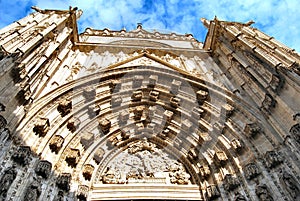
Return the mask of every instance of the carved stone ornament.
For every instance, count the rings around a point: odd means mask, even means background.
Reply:
[[[58,192],[53,201],[64,201],[64,192],[62,191],[58,191]]]
[[[69,166],[74,167],[72,168],[76,167],[77,163],[78,163],[80,155],[80,151],[77,149],[70,149],[69,148],[68,153],[65,160]]]
[[[55,135],[51,140],[49,146],[51,151],[56,153],[57,155],[58,153],[62,147],[63,145],[64,139],[63,137],[59,135]]]
[[[262,103],[262,108],[263,108],[268,111],[270,110],[270,108],[275,106],[275,101],[273,97],[271,95],[267,94],[266,94],[264,99]]]
[[[273,199],[271,193],[269,191],[268,187],[264,184],[262,185],[258,185],[255,190],[255,192],[260,201],[273,201]]]
[[[208,98],[208,92],[203,90],[199,90],[198,92],[197,90],[197,99],[199,104],[202,105],[204,101]]]
[[[72,101],[64,100],[60,103],[59,104],[57,108],[58,111],[61,115],[63,117],[70,113],[72,109]]]
[[[244,195],[240,194],[242,193],[237,192],[235,195],[234,201],[247,201],[247,200]]]
[[[35,125],[33,129],[33,132],[40,137],[44,137],[47,133],[50,128],[50,124],[49,119],[45,118],[40,118],[36,124]]]
[[[257,125],[259,124],[255,122],[253,123],[249,123],[245,125],[244,130],[245,133],[247,137],[253,137],[258,133],[262,130],[261,129],[259,125]]]
[[[6,108],[4,104],[0,103],[0,111],[5,111],[5,107]]]
[[[299,184],[292,175],[285,171],[284,170],[280,177],[280,181],[285,191],[287,191],[290,196],[291,196],[293,200],[300,200],[300,186]]]
[[[217,165],[224,166],[227,162],[228,158],[224,151],[216,151],[214,155],[214,158]]]
[[[256,164],[254,163],[250,163],[246,165],[244,169],[245,177],[249,180],[253,178],[254,178],[260,174],[260,172]]]
[[[213,200],[219,197],[220,195],[220,193],[218,189],[215,185],[209,185],[208,187],[207,185],[206,192],[208,200]]]
[[[89,188],[88,186],[83,185],[79,185],[78,188],[76,195],[76,197],[77,197],[79,201],[86,201],[88,196]]]
[[[141,90],[136,90],[138,91],[134,91],[131,97],[132,101],[141,101],[143,94]]]
[[[295,140],[297,142],[300,144],[300,124],[298,123],[299,124],[295,124],[295,125],[291,127],[290,132],[292,136]]]
[[[40,195],[42,191],[41,188],[41,183],[40,178],[34,178],[33,182],[27,187],[25,196],[24,197],[24,201],[38,201]]]
[[[44,160],[40,160],[42,161],[39,161],[35,169],[36,174],[43,177],[43,178],[47,179],[51,173],[52,165],[49,161]]]
[[[5,128],[7,124],[7,122],[5,118],[1,115],[0,116],[0,129]]]
[[[236,152],[240,154],[241,153],[243,148],[244,148],[244,146],[243,142],[242,142],[237,139],[233,139],[231,142],[231,146],[232,146],[235,151],[236,149]]]
[[[180,106],[180,102],[181,102],[180,98],[175,97],[171,97],[170,100],[170,105],[175,108],[179,107]]]
[[[199,168],[200,172],[201,173],[199,173],[202,178],[207,178],[210,174],[211,173],[209,167],[205,165],[203,166],[202,166]]]
[[[159,92],[157,91],[153,91],[155,90],[151,91],[150,91],[149,95],[149,99],[152,101],[156,102],[158,100],[159,96]]]
[[[67,173],[64,173],[60,174],[56,181],[56,184],[58,188],[65,191],[69,191],[70,188],[71,174]]]
[[[223,183],[224,181],[224,189],[228,191],[229,191],[233,190],[239,186],[239,184],[240,184],[238,179],[234,177],[230,174],[226,174],[228,175],[225,175],[224,179]]]
[[[14,166],[6,169],[1,177],[0,184],[0,196],[1,200],[5,200],[7,193],[11,185],[15,179],[17,175],[17,171],[16,171]]]
[[[102,148],[98,148],[93,157],[93,158],[98,165],[102,159],[104,154],[104,150]]]
[[[29,162],[30,158],[31,151],[29,146],[20,146],[17,151],[16,150],[12,156],[13,161],[19,164],[20,165],[25,166]]]
[[[93,165],[87,164],[88,165],[84,165],[83,173],[82,173],[84,178],[86,178],[84,179],[90,181],[94,170],[95,169]]]
[[[95,89],[86,89],[88,90],[84,90],[82,95],[84,96],[85,100],[85,102],[89,102],[95,99],[96,97],[96,93]]]
[[[98,122],[99,122],[99,125],[104,134],[107,134],[109,132],[111,125],[111,121],[105,118],[101,118]]]
[[[282,163],[283,160],[279,153],[278,153],[275,151],[269,151],[267,152],[266,152],[265,156],[265,160],[267,167],[271,168],[275,167],[281,163]]]
[[[92,144],[94,141],[94,134],[92,133],[83,133],[85,134],[80,137],[80,142],[83,146],[85,150],[89,148]]]

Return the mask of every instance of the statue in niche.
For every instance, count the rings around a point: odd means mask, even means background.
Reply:
[[[59,191],[58,193],[53,200],[54,201],[64,201],[64,192],[63,191]]]
[[[41,193],[41,189],[40,185],[41,181],[40,177],[36,178],[35,177],[33,181],[27,188],[26,193],[24,197],[24,201],[37,201]]]
[[[282,176],[281,174],[280,180],[284,188],[291,196],[294,200],[298,200],[300,197],[300,193],[299,184],[294,178],[292,175],[285,171],[283,171]]]
[[[299,123],[297,124],[291,127],[293,128],[290,129],[290,133],[291,133],[293,137],[296,141],[297,142],[300,144],[300,124]]]
[[[245,196],[238,192],[235,194],[235,199],[233,200],[238,201],[246,201],[246,200]]]
[[[270,192],[269,193],[268,187],[264,184],[265,185],[261,185],[257,186],[255,190],[256,194],[258,197],[260,201],[273,201],[273,199]]]
[[[11,185],[15,179],[17,175],[17,173],[15,169],[15,166],[14,166],[7,168],[4,172],[4,173],[1,178],[0,183],[0,198],[2,198],[4,200],[9,189]]]
[[[6,108],[4,104],[0,103],[0,111],[5,111],[5,107]]]
[[[7,124],[7,122],[5,118],[1,115],[0,116],[0,129],[5,128],[5,127]]]

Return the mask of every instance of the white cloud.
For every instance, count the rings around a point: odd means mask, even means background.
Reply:
[[[246,22],[253,19],[257,24],[252,25],[287,45],[300,51],[300,16],[298,13],[299,5],[298,0],[284,0],[280,1],[274,0],[267,0],[263,1],[259,0],[239,0],[235,1],[225,0],[212,0],[208,1],[200,0],[189,1],[169,0],[163,0],[159,1],[151,0],[105,0],[86,0],[82,1],[78,0],[28,0],[20,1],[0,0],[0,28],[24,16],[29,13],[28,6],[35,5],[45,9],[68,9],[69,5],[76,6],[83,10],[84,12],[79,22],[80,31],[84,31],[85,28],[90,27],[97,29],[109,28],[115,30],[119,30],[124,27],[128,30],[134,29],[137,22],[142,22],[144,28],[162,30],[164,29],[180,33],[192,33],[199,41],[203,41],[206,34],[206,30],[200,22],[200,18],[204,17],[208,19],[213,19],[215,15],[222,20]]]

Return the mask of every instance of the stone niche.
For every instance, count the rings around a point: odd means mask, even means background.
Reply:
[[[40,176],[41,176],[46,179],[50,176],[52,167],[52,165],[49,161],[45,160],[40,160],[42,161],[39,161],[35,169],[36,174]]]

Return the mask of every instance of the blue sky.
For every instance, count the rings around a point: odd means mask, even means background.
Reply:
[[[33,11],[29,8],[34,5],[44,9],[68,9],[69,5],[76,6],[83,10],[83,14],[78,23],[80,32],[83,32],[85,28],[90,27],[97,29],[101,29],[108,28],[112,30],[119,30],[124,27],[128,30],[135,29],[138,22],[142,22],[144,29],[154,29],[160,31],[172,31],[178,33],[192,33],[198,40],[204,42],[206,31],[200,20],[201,17],[212,19],[216,16],[221,20],[244,22],[251,20],[256,22],[253,26],[261,30],[290,47],[295,49],[300,53],[300,5],[299,0],[238,0],[234,1],[228,0],[132,0],[54,0],[0,0],[0,28],[1,28],[23,17]]]

